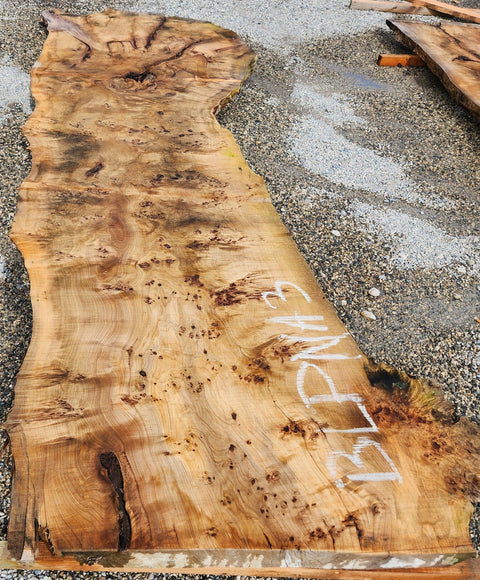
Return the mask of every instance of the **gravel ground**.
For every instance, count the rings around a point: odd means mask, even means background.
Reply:
[[[387,14],[349,11],[346,0],[269,0],[179,1],[121,0],[114,3],[92,1],[1,1],[0,71],[1,173],[0,187],[0,420],[11,408],[14,379],[28,346],[31,324],[28,278],[20,255],[7,238],[15,209],[17,189],[29,171],[30,157],[20,130],[32,107],[28,89],[30,69],[39,54],[46,32],[39,23],[39,13],[50,6],[81,14],[109,7],[156,12],[214,21],[241,34],[258,54],[257,69],[236,98],[220,115],[220,122],[233,132],[252,168],[265,178],[273,202],[330,301],[364,352],[378,361],[387,362],[411,374],[438,380],[457,413],[480,423],[480,325],[475,319],[480,316],[479,123],[452,101],[428,69],[376,67],[377,53],[402,51],[385,24]],[[0,578],[84,578],[157,578],[150,574],[15,572],[0,572]],[[0,457],[0,540],[5,537],[9,505],[11,459],[5,446]],[[478,508],[470,526],[477,550],[480,544],[480,512]],[[476,0],[462,2],[462,6],[475,6]],[[367,310],[375,317],[361,316]]]

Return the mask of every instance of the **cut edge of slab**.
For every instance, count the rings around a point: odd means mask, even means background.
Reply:
[[[472,559],[473,553],[447,554],[373,554],[314,552],[301,552],[297,550],[184,550],[67,553],[61,557],[53,556],[44,545],[38,557],[27,562],[14,560],[10,557],[6,541],[0,541],[0,566],[5,569],[99,571],[145,572],[195,574],[276,576],[323,578],[380,578],[395,578],[397,573],[422,577],[446,573],[450,577],[466,578],[465,571],[480,570],[480,560]]]

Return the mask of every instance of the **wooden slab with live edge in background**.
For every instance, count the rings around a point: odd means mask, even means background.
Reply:
[[[217,123],[214,112],[231,98],[251,70],[255,55],[235,34],[208,23],[111,11],[85,16],[46,13],[49,35],[31,78],[36,107],[24,129],[34,155],[32,171],[22,186],[12,236],[23,255],[30,275],[34,320],[33,337],[15,388],[15,404],[6,424],[15,463],[13,492],[7,546],[2,546],[2,566],[86,570],[114,569],[336,578],[402,578],[415,567],[412,578],[468,575],[475,567],[468,529],[473,499],[478,498],[479,429],[465,419],[456,422],[433,384],[414,380],[389,367],[370,365],[337,317],[272,206],[263,180],[249,169],[231,134]]]
[[[480,23],[480,10],[476,9],[459,7],[451,4],[442,2],[438,0],[404,0],[416,6],[428,8],[440,14],[450,16],[473,23]]]
[[[472,24],[444,22],[436,26],[417,21],[387,20],[387,24],[395,33],[396,39],[407,46],[416,53],[439,78],[452,97],[480,120],[480,26]]]
[[[403,2],[396,2],[388,0],[351,0],[349,8],[353,9],[362,10],[372,10],[384,12],[388,12],[408,14],[433,15],[439,15],[439,13],[422,6],[416,6]]]

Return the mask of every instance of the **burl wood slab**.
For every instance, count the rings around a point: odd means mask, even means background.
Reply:
[[[314,575],[317,568],[379,568],[444,566],[473,555],[468,533],[471,499],[478,496],[479,431],[466,421],[456,423],[433,389],[384,367],[365,369],[364,357],[320,291],[315,280],[273,208],[262,179],[249,170],[231,134],[217,123],[213,112],[239,89],[255,61],[253,53],[235,34],[207,23],[110,11],[88,16],[46,15],[50,33],[31,77],[36,109],[24,128],[33,152],[33,170],[22,186],[12,237],[23,254],[31,278],[34,325],[32,341],[16,384],[15,404],[6,424],[15,461],[13,499],[8,538],[10,557],[33,567],[35,557],[50,567],[83,568],[172,569],[288,575],[291,570]]]
[[[387,21],[387,25],[395,32],[396,39],[408,46],[422,58],[428,66],[439,78],[452,97],[470,111],[476,118],[480,120],[480,26],[475,24],[453,23],[443,22],[437,26],[417,21]]]

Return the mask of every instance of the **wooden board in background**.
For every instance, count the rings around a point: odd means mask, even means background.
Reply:
[[[467,530],[473,499],[478,497],[479,430],[465,419],[457,423],[432,384],[415,381],[392,369],[370,366],[330,306],[273,208],[262,179],[251,172],[231,134],[217,123],[213,112],[237,91],[253,65],[254,54],[235,34],[210,24],[160,16],[126,14],[112,10],[80,18],[48,12],[49,36],[31,77],[36,107],[25,128],[33,154],[33,170],[22,186],[12,236],[24,256],[30,277],[34,319],[34,335],[15,387],[15,404],[6,424],[15,460],[14,485],[8,539],[9,554],[3,565],[77,569],[88,564],[114,569],[193,570],[200,572],[323,576],[321,569],[375,569],[441,567],[469,558],[474,553]]]
[[[397,2],[386,0],[351,0],[350,7],[351,9],[364,10],[373,10],[385,12],[408,14],[433,15],[438,15],[439,13],[422,6],[416,6],[403,2]]]
[[[473,24],[443,22],[439,27],[417,21],[387,20],[387,24],[395,33],[397,40],[403,43],[416,53],[439,78],[452,97],[480,119],[480,27]]]
[[[453,17],[473,23],[480,23],[480,10],[476,9],[459,7],[437,0],[405,0],[416,6],[423,7],[433,10],[438,13]]]

